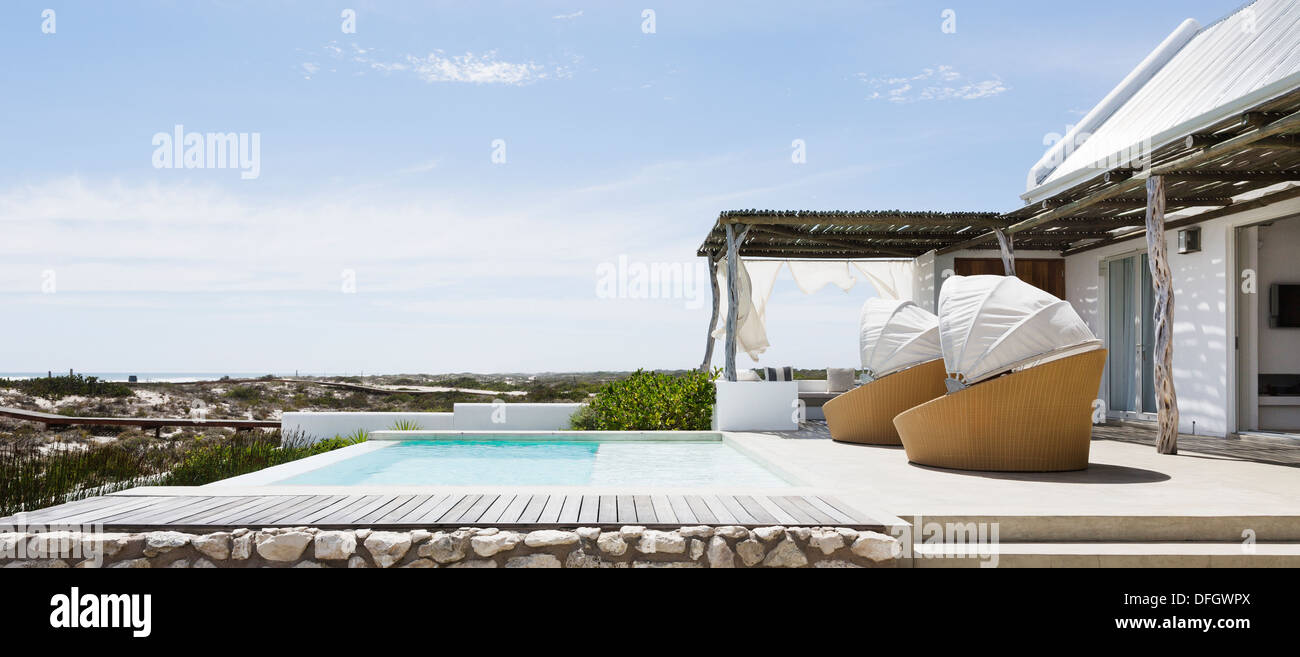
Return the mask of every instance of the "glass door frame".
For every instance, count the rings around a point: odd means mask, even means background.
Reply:
[[[1107,419],[1149,421],[1153,422],[1157,420],[1156,409],[1146,410],[1115,410],[1111,398],[1110,378],[1113,359],[1109,355],[1115,353],[1110,330],[1111,311],[1110,278],[1110,267],[1112,263],[1136,257],[1137,269],[1141,268],[1143,255],[1147,255],[1147,249],[1141,248],[1119,253],[1099,259],[1100,284],[1099,289],[1101,302],[1099,306],[1102,315],[1100,324],[1104,332],[1104,344],[1108,351],[1108,356],[1103,374],[1102,397],[1106,404]],[[1135,356],[1136,367],[1132,384],[1134,399],[1138,408],[1142,408],[1145,359],[1144,352],[1153,346],[1143,344],[1143,330],[1139,324],[1136,341],[1139,351]],[[1142,312],[1142,284],[1145,279],[1141,271],[1136,271],[1134,277],[1132,292],[1135,296],[1135,301],[1139,313]]]

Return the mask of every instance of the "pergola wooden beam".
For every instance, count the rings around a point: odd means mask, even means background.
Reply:
[[[1295,112],[1233,137],[1223,139],[1210,135],[1192,135],[1187,138],[1186,147],[1197,149],[1193,152],[1138,172],[1109,187],[1014,223],[1006,229],[1010,234],[1018,233],[1033,227],[1071,216],[1105,201],[1118,198],[1143,188],[1150,177],[1192,169],[1196,166],[1239,151],[1267,138],[1300,130],[1300,112]],[[939,253],[949,253],[967,248],[997,238],[990,232],[975,238],[940,249]]]

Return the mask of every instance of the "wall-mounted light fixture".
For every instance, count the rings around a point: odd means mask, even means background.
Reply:
[[[1178,231],[1178,253],[1182,254],[1195,253],[1201,251],[1201,227],[1189,227]]]

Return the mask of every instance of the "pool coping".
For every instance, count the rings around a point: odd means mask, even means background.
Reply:
[[[417,430],[372,432],[368,441],[196,487],[169,487],[174,488],[193,488],[196,495],[210,494],[218,490],[270,491],[293,492],[300,494],[337,494],[342,490],[370,489],[384,491],[420,491],[464,489],[540,490],[545,489],[599,491],[613,491],[631,489],[667,492],[671,491],[712,492],[741,489],[748,491],[790,491],[809,488],[810,474],[778,463],[733,434],[719,431],[695,432],[653,431],[610,432],[606,431],[492,431]],[[284,480],[407,441],[435,436],[427,439],[470,438],[480,440],[510,440],[522,436],[537,439],[551,436],[554,440],[604,442],[718,442],[728,446],[787,483],[781,487],[739,486],[688,487],[676,486],[551,486],[517,485],[504,486],[392,485],[385,486],[305,485],[278,484]]]

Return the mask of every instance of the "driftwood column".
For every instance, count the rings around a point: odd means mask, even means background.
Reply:
[[[1164,177],[1156,175],[1146,181],[1147,205],[1145,220],[1149,262],[1154,288],[1154,379],[1159,429],[1157,452],[1164,454],[1176,454],[1179,419],[1176,394],[1172,377],[1173,369],[1172,336],[1173,304],[1172,276],[1167,260],[1164,219],[1165,203]]]
[[[1004,274],[1007,276],[1015,276],[1016,274],[1014,253],[1011,238],[1003,229],[998,228],[994,228],[993,231],[997,238],[1004,267]]]
[[[727,246],[727,285],[728,301],[726,323],[725,358],[724,376],[727,381],[736,381],[736,334],[738,311],[739,287],[737,279],[738,273],[738,253],[739,247],[736,230],[738,225],[729,223],[725,226]]]
[[[716,273],[718,257],[712,253],[708,258],[708,273],[711,285],[712,299],[712,308],[707,337],[705,354],[699,369],[707,374],[710,370],[715,342],[713,333],[716,328],[720,305],[720,291]]]

